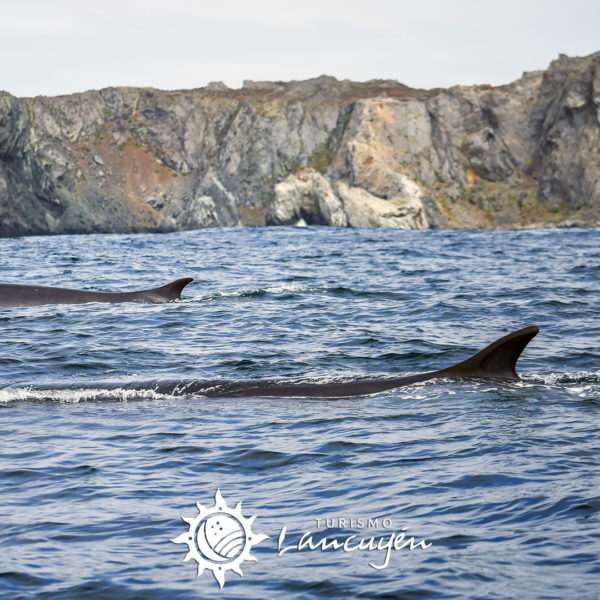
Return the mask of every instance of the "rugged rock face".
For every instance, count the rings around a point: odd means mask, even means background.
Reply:
[[[579,58],[560,57],[545,71],[527,73],[515,83],[500,87],[478,86],[425,91],[412,89],[393,81],[348,82],[328,77],[289,83],[246,82],[241,90],[231,90],[219,82],[197,90],[167,92],[150,89],[113,88],[60,97],[16,98],[0,91],[0,236],[54,233],[163,231],[244,224],[311,224],[359,227],[441,228],[454,227],[477,228],[600,223],[600,55]]]

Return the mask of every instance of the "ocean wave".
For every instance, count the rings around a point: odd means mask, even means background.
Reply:
[[[100,388],[83,387],[74,389],[54,388],[50,386],[46,389],[36,389],[29,387],[7,387],[0,389],[0,405],[18,402],[51,402],[73,404],[88,402],[123,402],[143,400],[177,400],[176,396],[160,393],[150,388],[141,390],[122,388]]]
[[[263,288],[241,289],[228,291],[224,290],[219,290],[210,293],[188,298],[184,298],[178,301],[180,303],[188,303],[214,301],[220,299],[253,298],[260,298],[268,295],[289,294],[298,294],[312,291],[311,288],[302,285],[298,283],[282,283],[282,284]]]
[[[331,286],[304,285],[294,282],[260,288],[248,288],[233,290],[221,290],[179,300],[178,303],[184,304],[206,302],[226,299],[254,299],[269,296],[298,296],[314,294],[321,295],[328,295],[336,297],[372,298],[398,300],[408,300],[409,298],[404,292],[369,289],[356,289],[351,287],[335,285]]]
[[[537,374],[528,375],[524,381],[528,383],[541,384],[548,386],[569,386],[585,384],[596,385],[600,385],[600,370],[596,371],[577,371],[570,373],[559,373]]]

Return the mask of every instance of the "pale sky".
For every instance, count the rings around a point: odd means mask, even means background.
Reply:
[[[184,89],[201,87],[212,81],[222,81],[232,88],[239,88],[244,80],[286,80],[304,79],[325,74],[360,81],[377,78],[394,79],[416,88],[446,87],[457,84],[504,84],[519,78],[523,71],[544,69],[561,53],[580,57],[600,50],[600,0],[447,0],[277,0],[0,0],[0,89],[18,96],[55,95],[113,86],[147,86],[163,89]]]

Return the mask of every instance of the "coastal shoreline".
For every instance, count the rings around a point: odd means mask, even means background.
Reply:
[[[295,82],[247,82],[237,91],[217,82],[196,90],[163,91],[147,88],[113,88],[55,97],[18,98],[0,91],[0,237],[53,234],[162,232],[240,225],[312,225],[417,229],[508,229],[538,227],[599,226],[600,213],[600,52],[586,57],[559,56],[546,70],[526,73],[516,82],[498,87],[484,85],[420,91],[388,79],[357,83],[326,76]]]

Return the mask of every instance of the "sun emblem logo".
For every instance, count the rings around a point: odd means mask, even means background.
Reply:
[[[234,509],[228,507],[219,490],[214,495],[214,507],[206,507],[196,502],[199,513],[193,518],[181,517],[190,526],[188,531],[171,540],[175,543],[186,543],[189,550],[184,558],[184,562],[194,558],[198,565],[197,576],[201,575],[205,569],[211,570],[222,590],[225,580],[225,573],[230,570],[243,577],[241,563],[245,561],[256,561],[257,559],[250,554],[251,548],[270,536],[262,534],[256,534],[252,532],[251,527],[256,517],[245,518],[241,512],[241,500]]]

